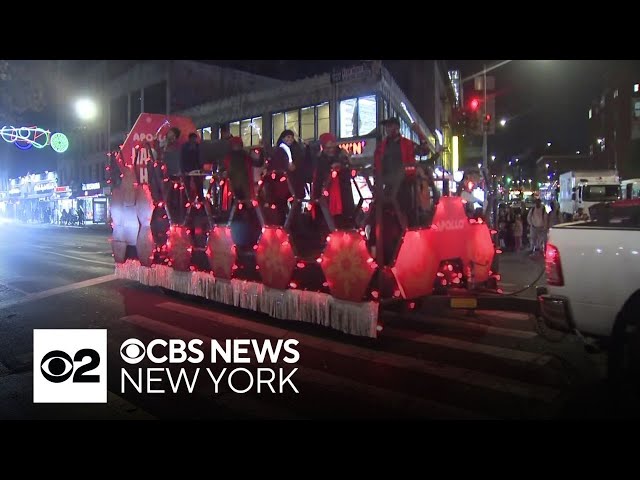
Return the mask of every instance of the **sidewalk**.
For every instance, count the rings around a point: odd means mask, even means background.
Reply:
[[[518,294],[518,296],[529,298],[536,298],[535,285],[545,285],[544,262],[544,258],[542,255],[530,256],[527,250],[521,252],[505,252],[499,256],[499,272],[501,276],[501,280],[499,283],[505,294],[517,291],[523,289],[525,286],[533,284],[532,287]]]
[[[38,228],[47,228],[47,227],[63,229],[74,229],[96,231],[111,232],[111,228],[110,224],[99,224],[87,223],[81,226],[75,225],[64,225],[48,223],[35,223],[12,220],[13,219],[0,219],[0,224],[10,224],[20,226]]]

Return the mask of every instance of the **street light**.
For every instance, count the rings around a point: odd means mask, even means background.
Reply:
[[[579,149],[578,151],[577,149],[576,154],[579,155],[580,153]]]
[[[552,142],[547,142],[547,147],[550,147],[552,144]]]
[[[95,103],[91,100],[87,98],[83,98],[76,101],[75,106],[75,110],[78,117],[82,120],[90,120],[94,119],[97,115],[97,107]]]
[[[506,127],[505,126],[507,122],[507,120],[503,118],[503,119],[500,120],[500,124],[502,127]]]
[[[496,160],[496,156],[494,155],[492,155],[491,158],[492,161],[495,161]]]

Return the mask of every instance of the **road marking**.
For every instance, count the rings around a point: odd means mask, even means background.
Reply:
[[[13,290],[24,295],[28,295],[31,293],[9,284],[12,282],[8,282],[5,280],[2,282],[0,282],[0,286],[1,285],[11,290]],[[18,280],[11,280],[14,281],[20,281]]]
[[[186,305],[169,302],[158,304],[159,308],[206,319],[233,327],[247,330],[277,338],[287,337],[297,339],[302,345],[321,350],[366,361],[378,363],[393,367],[414,371],[451,381],[527,398],[532,397],[545,402],[551,402],[561,393],[556,389],[544,386],[530,384],[473,370],[387,352],[378,351],[300,333],[262,324],[248,320],[238,319],[222,313],[207,311]]]
[[[85,262],[95,263],[97,264],[109,266],[115,268],[115,263],[113,262],[105,262],[98,260],[93,260],[85,258],[69,255],[64,254],[56,252],[48,251],[47,254],[50,254],[68,258],[78,260]]]
[[[48,290],[40,292],[32,293],[18,299],[9,300],[0,302],[0,309],[6,308],[20,304],[26,303],[37,300],[83,288],[97,285],[103,283],[109,282],[118,279],[114,273],[109,275],[103,276],[71,284],[58,287]]]
[[[377,398],[382,404],[394,405],[400,410],[421,418],[480,419],[486,419],[490,418],[485,415],[414,396],[367,384],[301,365],[294,377],[302,382],[318,384],[324,387],[331,387],[344,396],[346,390],[352,391],[354,395],[360,395],[366,398]],[[209,348],[211,337],[203,336],[192,331],[184,329],[140,315],[130,315],[120,319],[145,329],[172,338],[178,338],[186,340],[199,339]],[[235,398],[228,406],[232,407],[236,403]],[[256,405],[258,410],[263,409],[263,404]],[[253,358],[253,352],[249,351],[248,356]]]
[[[396,338],[429,345],[442,346],[447,348],[482,354],[503,359],[518,361],[528,363],[534,363],[538,365],[546,365],[552,358],[547,355],[543,355],[526,351],[512,349],[479,343],[466,341],[448,337],[407,330],[388,327],[384,329],[383,334]]]
[[[461,327],[479,333],[485,333],[498,336],[526,339],[534,338],[539,335],[535,332],[516,329],[490,326],[485,324],[462,320],[457,317],[447,317],[449,318],[414,314],[410,314],[406,316],[413,321],[429,325],[429,324],[450,327]],[[385,312],[384,315],[392,316],[397,318],[401,318],[401,316],[392,312]]]
[[[259,416],[272,419],[301,419],[300,416],[289,411],[270,404],[260,402],[246,395],[221,395],[213,394],[213,389],[211,389],[212,395],[206,398],[212,398],[215,402],[233,410],[239,410],[244,413],[248,411],[255,412],[260,410]],[[203,336],[188,330],[162,322],[140,315],[130,315],[121,318],[121,320],[157,334],[165,336],[169,338],[192,339],[199,339],[203,341],[205,346],[209,349],[211,337]],[[295,373],[296,377],[300,370]]]

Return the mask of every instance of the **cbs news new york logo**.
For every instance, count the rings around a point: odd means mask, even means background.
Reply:
[[[34,403],[107,403],[107,370],[106,366],[107,352],[107,329],[35,329],[33,350],[34,380]]]

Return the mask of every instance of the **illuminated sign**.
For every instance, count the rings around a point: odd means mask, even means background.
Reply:
[[[364,149],[366,145],[365,139],[360,141],[350,142],[339,144],[338,146],[350,155],[358,155],[362,154]]]
[[[52,182],[47,182],[49,183],[43,183],[34,185],[34,191],[37,192],[42,192],[46,191],[53,190],[56,188],[56,184]]]
[[[70,187],[68,186],[59,186],[61,187],[56,187],[55,190],[56,193],[65,193],[70,191]]]
[[[82,184],[82,190],[97,190],[101,188],[101,184],[99,183],[90,183],[88,184]]]
[[[9,190],[9,194],[14,195],[14,194],[18,194],[20,193],[20,189],[18,188],[13,188]]]

